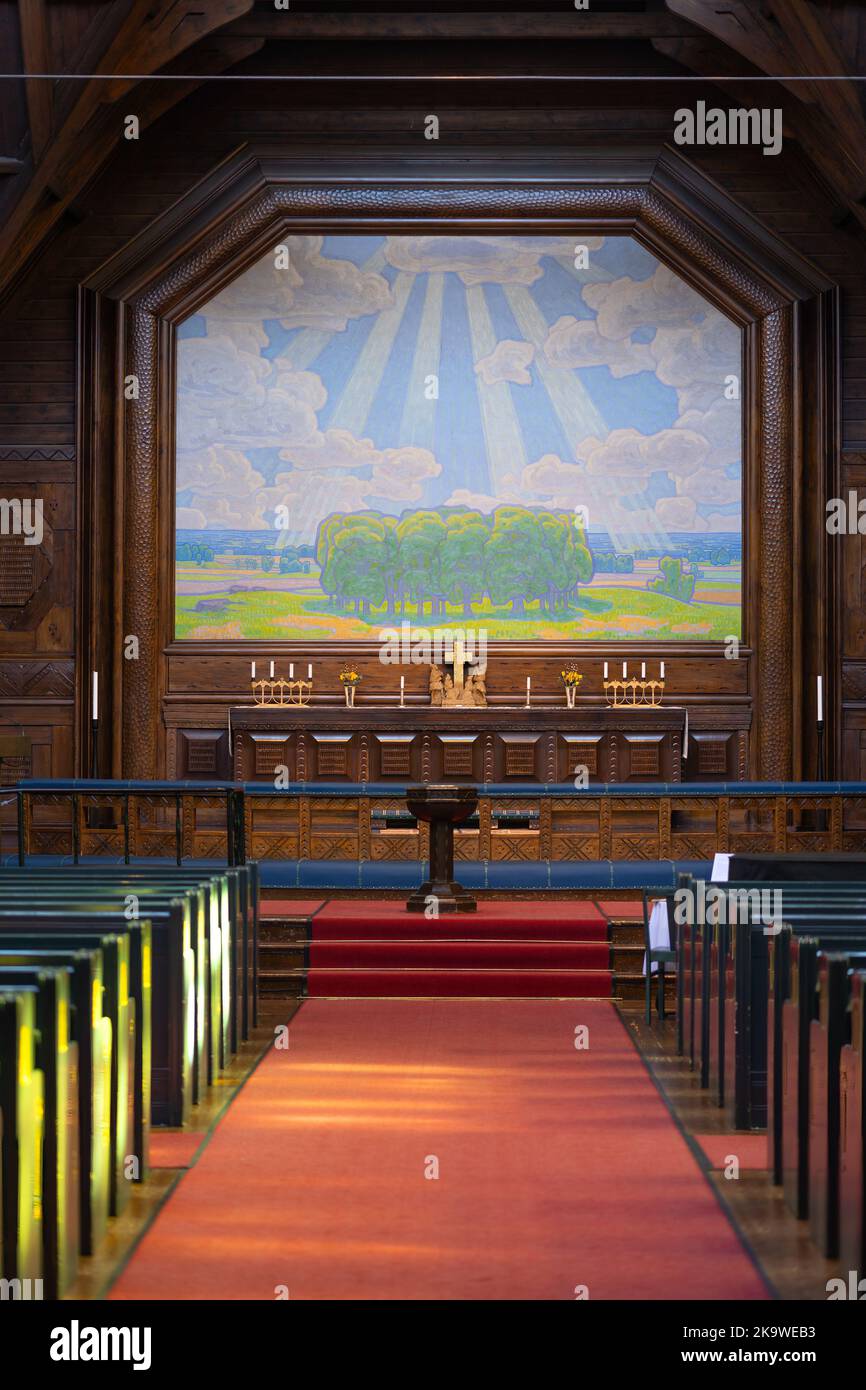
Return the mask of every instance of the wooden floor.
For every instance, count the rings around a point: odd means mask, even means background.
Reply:
[[[646,1026],[643,1008],[622,1004],[619,1011],[671,1111],[703,1165],[712,1184],[750,1252],[781,1299],[827,1301],[827,1280],[846,1275],[839,1262],[822,1258],[809,1238],[809,1222],[796,1220],[787,1209],[780,1188],[774,1186],[765,1170],[742,1170],[736,1179],[726,1178],[722,1171],[712,1169],[694,1135],[737,1134],[725,1124],[725,1115],[700,1088],[697,1077],[675,1053],[675,1026],[672,1019]]]

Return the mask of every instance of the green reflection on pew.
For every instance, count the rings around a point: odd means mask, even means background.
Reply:
[[[23,991],[15,993],[0,993],[0,1109],[3,1115],[2,1165],[3,1181],[3,1273],[5,1278],[42,1279],[42,1202],[41,1179],[44,1118],[44,1077],[35,1064],[36,1030],[36,1000],[34,994]]]
[[[64,968],[56,969],[18,964],[0,966],[0,993],[32,992],[36,1000],[36,1064],[43,1074],[45,1087],[43,1190],[43,1275],[45,1296],[51,1300],[62,1296],[74,1278],[79,1254],[79,1179],[78,1048],[71,1036],[72,1003],[69,972]]]

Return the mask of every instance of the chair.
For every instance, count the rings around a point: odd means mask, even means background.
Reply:
[[[645,1017],[647,1024],[651,1024],[652,1004],[652,966],[657,965],[657,1012],[662,1020],[666,1018],[665,1003],[665,966],[677,964],[677,951],[670,947],[663,948],[651,945],[650,931],[651,901],[664,902],[667,907],[669,931],[673,920],[673,895],[662,895],[659,899],[652,900],[645,888],[643,894],[643,909],[645,952]]]

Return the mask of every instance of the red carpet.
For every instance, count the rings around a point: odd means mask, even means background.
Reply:
[[[546,939],[585,940],[602,940],[605,920],[592,903],[569,901],[481,901],[475,913],[459,914],[443,914],[437,919],[428,919],[422,914],[407,912],[404,903],[389,901],[360,900],[333,900],[316,914],[314,935],[318,941],[327,937],[344,939],[350,931],[379,938],[392,935],[404,938],[416,933],[426,936],[471,936],[477,938],[489,933],[501,938],[512,936],[519,939],[546,934]]]
[[[309,997],[610,997],[612,990],[607,922],[591,903],[519,901],[480,903],[476,913],[444,914],[437,918],[407,912],[403,903],[384,901],[330,901],[313,917],[307,986]]]
[[[423,1001],[306,1002],[291,1023],[289,1049],[271,1051],[230,1107],[209,1143],[149,1228],[111,1293],[112,1299],[273,1300],[278,1286],[287,1287],[290,1300],[485,1299],[574,1300],[576,1286],[587,1286],[591,1299],[762,1299],[765,1288],[659,1096],[612,1006],[602,1003]],[[589,1050],[574,1048],[575,1027],[589,1027]]]

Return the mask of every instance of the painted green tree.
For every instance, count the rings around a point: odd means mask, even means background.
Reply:
[[[648,589],[686,603],[690,602],[695,589],[695,575],[683,573],[683,559],[666,556],[660,562],[659,566],[661,573],[648,581]]]

